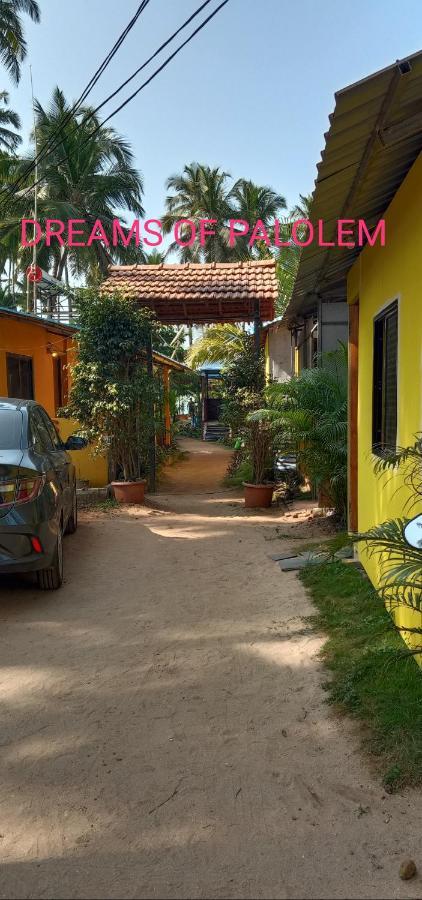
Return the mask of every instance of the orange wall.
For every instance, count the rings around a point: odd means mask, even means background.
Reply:
[[[67,362],[67,350],[71,343],[71,339],[55,334],[46,327],[23,320],[19,320],[0,316],[0,396],[8,397],[6,358],[7,353],[17,354],[32,357],[34,388],[34,399],[45,407],[51,417],[56,416],[54,389],[53,358],[51,354],[47,352],[47,345],[51,344],[54,351],[65,354],[63,362]]]
[[[60,336],[49,330],[48,326],[40,325],[21,319],[8,318],[0,315],[0,397],[8,397],[6,358],[7,353],[11,353],[31,357],[33,370],[34,399],[44,407],[56,424],[64,441],[78,428],[78,423],[73,420],[61,419],[56,418],[57,413],[54,382],[54,359],[46,347],[51,343],[53,351],[62,354],[64,367],[74,361],[74,350],[72,344],[72,338]],[[94,455],[90,446],[82,450],[72,451],[70,455],[75,466],[78,479],[89,481],[92,486],[96,487],[108,484],[108,463],[104,457]],[[66,399],[66,387],[64,383],[64,399]]]

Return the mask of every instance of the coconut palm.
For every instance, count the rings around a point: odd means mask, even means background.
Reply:
[[[163,264],[165,259],[165,255],[158,250],[154,249],[145,255],[145,261],[144,259],[145,264],[152,265],[159,265]]]
[[[259,220],[261,222],[270,236],[273,224],[280,211],[286,209],[286,199],[268,186],[260,186],[249,180],[240,178],[235,184],[230,193],[229,198],[232,208],[233,218],[243,219],[250,224],[250,231]],[[252,251],[248,244],[250,233],[244,237],[237,237],[235,249],[237,258],[248,258],[253,254],[258,252],[256,244]]]
[[[5,91],[0,91],[0,148],[12,152],[16,150],[22,139],[16,132],[20,128],[21,124],[20,119],[17,113],[7,108],[9,101],[9,94]],[[10,126],[16,130],[11,130]]]
[[[280,450],[296,453],[302,469],[314,485],[328,495],[340,518],[345,521],[347,505],[347,348],[341,347],[338,351],[322,354],[319,367],[304,370],[288,382],[271,384],[266,388],[267,407],[257,413],[257,417],[263,417],[270,421]]]
[[[246,342],[248,338],[245,332],[240,326],[229,323],[212,325],[205,329],[203,335],[194,342],[187,353],[187,364],[194,368],[198,368],[206,362],[216,362],[228,364],[232,363],[238,355],[244,352]]]
[[[408,447],[402,447],[380,458],[375,465],[375,472],[379,475],[400,470],[403,476],[403,484],[408,494],[407,502],[403,505],[407,516],[389,520],[373,527],[363,534],[354,535],[354,539],[365,543],[368,556],[378,557],[380,571],[379,590],[390,612],[394,614],[399,610],[408,609],[415,613],[413,626],[398,625],[400,631],[414,638],[411,653],[422,656],[422,573],[421,548],[412,547],[405,539],[404,530],[414,512],[420,508],[422,497],[422,435],[418,435],[414,444]]]
[[[69,219],[83,219],[88,224],[79,226],[84,233],[81,242],[86,241],[96,220],[101,220],[110,241],[112,222],[121,208],[142,217],[144,211],[141,203],[143,188],[142,176],[133,166],[133,155],[128,143],[111,128],[101,126],[98,119],[86,108],[73,113],[61,90],[56,87],[48,110],[36,100],[35,111],[38,146],[44,146],[61,127],[60,140],[50,142],[53,149],[40,160],[38,168],[39,179],[38,208],[40,219],[50,218],[65,221]],[[60,279],[68,267],[72,274],[87,274],[92,282],[93,276],[105,274],[109,261],[144,261],[143,249],[131,243],[128,248],[107,246],[105,242],[95,240],[90,247],[59,247],[55,240],[50,248],[40,243],[37,254],[41,265]],[[8,205],[9,223],[15,218],[30,217],[33,204],[33,173],[27,177],[25,189],[21,189],[3,205],[2,214],[5,219],[4,207]],[[16,162],[8,174],[9,181],[25,172],[31,161],[30,157]],[[68,115],[70,120],[63,126],[63,121]],[[8,227],[3,223],[2,232]]]
[[[195,222],[197,229],[196,241],[189,247],[180,247],[175,241],[170,245],[168,253],[177,252],[182,262],[223,261],[231,258],[226,224],[232,212],[228,197],[228,186],[229,174],[218,167],[214,168],[195,162],[185,166],[181,174],[174,174],[167,179],[166,187],[169,192],[165,201],[165,212],[162,218],[163,232],[167,234],[171,233],[176,222],[182,219],[188,219]],[[215,219],[217,223],[214,227],[216,234],[205,241],[205,245],[201,247],[199,236],[199,219]],[[187,240],[191,234],[188,225],[180,234],[182,240]]]
[[[309,219],[311,214],[312,194],[304,195],[299,193],[299,200],[289,212],[289,217],[291,220],[304,219]]]
[[[299,266],[301,252],[301,248],[291,240],[290,246],[277,249],[277,264],[276,269],[279,288],[279,294],[276,309],[277,315],[282,315],[288,304],[292,295],[294,285]],[[312,195],[305,195],[299,194],[299,201],[289,212],[289,221],[292,222],[299,219],[309,219],[312,200]],[[281,230],[283,240],[287,241],[291,232],[291,226],[287,223]]]
[[[6,68],[15,84],[19,83],[21,72],[21,65],[27,54],[27,47],[23,31],[22,14],[27,14],[35,22],[39,22],[40,18],[39,4],[34,0],[0,0],[0,60]]]

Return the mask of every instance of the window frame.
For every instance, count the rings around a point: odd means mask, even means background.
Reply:
[[[30,362],[31,378],[31,389],[32,397],[23,397],[21,391],[16,399],[31,400],[35,400],[35,389],[34,366],[34,361],[32,356],[28,355],[10,352],[6,352],[6,367],[7,389],[9,398],[14,398],[14,394],[10,394],[10,389],[9,385],[10,381],[9,376],[9,360],[16,360],[23,361],[28,364]]]
[[[400,306],[399,299],[397,295],[393,300],[388,301],[373,318],[372,349],[373,350],[372,373],[372,432],[371,436],[372,444],[372,453],[378,457],[383,457],[396,450],[398,445],[398,422],[399,370],[399,329],[400,319],[399,314]],[[386,324],[394,315],[396,319],[395,383],[396,392],[395,409],[395,437],[394,444],[387,443],[385,430],[386,424],[386,414],[387,394],[385,382],[386,370]],[[377,327],[381,322],[383,326],[382,337],[381,361],[382,371],[378,371],[377,346]],[[380,390],[378,387],[381,381]]]

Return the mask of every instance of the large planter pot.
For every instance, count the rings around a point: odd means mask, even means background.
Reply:
[[[243,483],[245,499],[245,508],[267,508],[271,505],[274,486],[273,484],[259,484]]]
[[[135,481],[113,481],[111,483],[116,501],[123,504],[142,504],[145,500],[145,491],[146,479]]]

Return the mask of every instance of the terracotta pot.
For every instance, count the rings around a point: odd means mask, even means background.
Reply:
[[[145,500],[145,491],[146,479],[136,481],[116,481],[110,482],[114,492],[114,496],[117,502],[125,504],[143,504]]]
[[[273,484],[259,484],[243,483],[245,495],[245,507],[250,508],[267,508],[271,505],[274,486]]]

